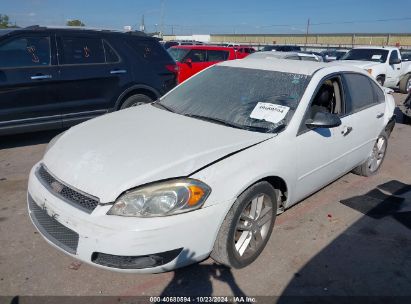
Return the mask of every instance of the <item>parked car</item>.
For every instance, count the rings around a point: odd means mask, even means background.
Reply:
[[[261,51],[270,51],[287,52],[297,52],[301,51],[301,47],[293,45],[266,45],[268,46],[264,46]]]
[[[235,51],[236,51],[236,55],[237,59],[241,59],[246,57],[250,54],[252,54],[256,52],[256,51],[253,47],[247,46],[243,46],[242,45],[234,47]]]
[[[338,60],[339,60],[350,50],[342,49],[329,49],[322,52],[321,53],[322,57],[323,56],[325,62],[330,62]]]
[[[163,46],[165,49],[169,49],[170,47],[182,45],[203,45],[203,43],[198,41],[190,40],[175,40],[177,41],[171,40],[173,41],[165,41],[163,42]]]
[[[402,93],[406,94],[411,84],[411,62],[402,62],[401,54],[398,48],[392,47],[359,47],[351,50],[345,54],[337,64],[344,64],[353,65],[367,71],[371,76],[375,78],[380,85],[389,88],[398,88]]]
[[[121,32],[80,29],[63,29],[40,27],[31,27],[12,31],[0,36],[0,135],[66,127],[70,126],[105,113],[135,105],[154,101],[176,85],[177,67],[174,61],[155,39],[138,32]]]
[[[50,244],[75,258],[95,266],[125,272],[162,272],[202,260],[210,256],[220,263],[237,268],[248,266],[260,255],[270,237],[277,214],[350,171],[366,176],[378,173],[387,151],[388,136],[394,125],[394,99],[360,68],[289,60],[249,59],[222,62],[199,73],[164,96],[158,102],[128,109],[97,118],[72,128],[51,141],[42,160],[31,169],[28,187],[28,207],[33,224]]]
[[[178,83],[182,83],[187,79],[206,68],[219,62],[229,60],[238,59],[234,48],[214,46],[175,46],[168,49],[168,51],[172,58],[177,62],[178,68]]]
[[[266,51],[262,51],[260,52],[256,52],[252,54],[251,54],[247,57],[248,59],[265,58],[285,59],[292,60],[313,61],[317,62],[321,62],[323,61],[322,57],[308,52],[278,52]]]

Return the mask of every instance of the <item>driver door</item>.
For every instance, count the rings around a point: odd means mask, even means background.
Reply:
[[[313,99],[308,107],[296,139],[296,150],[298,154],[296,157],[297,167],[295,201],[298,201],[325,186],[346,172],[347,162],[346,156],[351,147],[348,140],[350,131],[349,127],[343,117],[345,97],[343,93],[341,76],[337,75],[323,81],[318,87]],[[313,117],[314,112],[323,107],[322,111],[326,110],[341,117],[342,123],[339,127],[308,129],[305,124],[306,119]],[[328,86],[331,93],[330,103],[328,107],[323,101],[319,102],[320,96],[324,90],[324,86]]]

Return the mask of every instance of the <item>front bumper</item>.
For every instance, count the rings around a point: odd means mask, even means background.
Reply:
[[[123,217],[106,214],[112,205],[98,205],[92,213],[85,212],[69,204],[53,194],[40,182],[35,173],[38,168],[37,164],[30,173],[27,198],[30,218],[41,234],[50,244],[68,254],[84,262],[107,269],[125,272],[153,273],[167,271],[193,263],[207,258],[212,250],[215,239],[230,203],[218,204],[190,212],[166,217],[150,218]],[[123,263],[134,263],[135,268],[131,268]]]

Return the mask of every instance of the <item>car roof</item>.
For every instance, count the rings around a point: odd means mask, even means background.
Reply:
[[[390,51],[391,50],[396,50],[399,48],[393,47],[388,47],[372,46],[363,46],[359,47],[352,48],[354,49],[373,49],[386,50]]]
[[[42,26],[34,25],[36,26],[31,26],[23,28],[19,28],[11,29],[6,34],[14,32],[22,33],[27,32],[31,32],[54,31],[68,32],[85,33],[95,33],[116,34],[120,34],[127,35],[144,37],[151,38],[151,37],[142,32],[138,31],[131,31],[127,32],[107,29],[91,28],[86,27],[68,26]]]
[[[233,47],[214,46],[201,45],[177,45],[170,48],[176,49],[174,48],[185,49],[190,49],[207,50],[233,50]]]
[[[335,70],[337,66],[341,71],[350,71],[365,74],[366,72],[359,68],[352,66],[348,66],[338,65],[337,63],[333,64],[322,62],[308,61],[290,60],[286,59],[266,58],[250,58],[246,60],[242,59],[238,60],[225,61],[218,64],[219,66],[223,66],[241,68],[256,69],[281,72],[288,73],[306,75],[311,76],[316,72],[322,69],[326,69]]]
[[[316,57],[315,55],[311,53],[297,52],[280,52],[264,51],[260,51],[262,52],[257,52],[246,57],[247,59],[252,58],[271,58],[284,59],[287,57],[295,56],[304,57]]]

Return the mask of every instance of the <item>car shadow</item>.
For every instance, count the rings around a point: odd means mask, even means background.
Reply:
[[[383,298],[378,299],[377,296],[407,296],[409,301],[403,300],[408,303],[411,298],[411,186],[396,180],[393,180],[378,186],[364,195],[354,197],[341,201],[342,205],[360,212],[363,216],[343,232],[296,273],[281,295],[279,303],[314,303],[341,303],[340,300],[345,299],[345,303],[379,303]],[[336,296],[358,296],[362,298],[349,298]],[[394,298],[387,298],[385,303],[389,303]]]
[[[230,288],[233,296],[245,297],[245,294],[237,284],[230,268],[214,263],[210,265],[199,264],[199,263],[192,261],[195,264],[175,270],[173,278],[161,293],[161,296],[198,296],[205,297],[213,295],[213,290],[212,279],[227,284]],[[188,250],[183,250],[178,257],[177,264],[183,262],[190,261],[192,254],[190,254]]]
[[[26,133],[13,135],[8,135],[0,136],[0,149],[7,149],[11,148],[22,147],[31,145],[44,144],[49,142],[54,137],[64,131],[62,128],[57,130],[43,131],[30,133]]]

